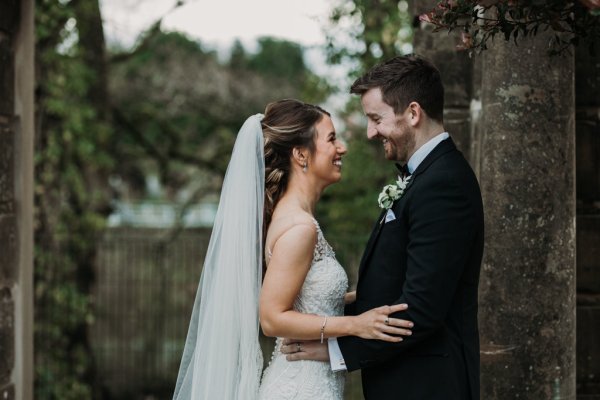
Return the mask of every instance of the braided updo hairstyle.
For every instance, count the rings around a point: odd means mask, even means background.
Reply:
[[[293,149],[299,147],[307,148],[311,154],[315,148],[316,125],[325,115],[330,116],[328,112],[317,106],[309,104],[293,99],[285,99],[267,104],[262,122],[264,139],[265,175],[265,196],[264,200],[263,241],[266,237],[266,232],[270,223],[275,206],[287,188],[291,169],[291,159]]]

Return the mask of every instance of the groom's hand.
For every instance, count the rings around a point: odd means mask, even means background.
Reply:
[[[288,361],[306,360],[323,361],[329,361],[328,342],[321,343],[320,340],[308,340],[284,339],[280,351],[285,354]]]

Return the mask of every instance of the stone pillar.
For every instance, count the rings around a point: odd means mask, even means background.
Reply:
[[[449,35],[443,32],[433,33],[433,25],[424,23],[420,23],[415,29],[414,36],[414,52],[432,61],[440,71],[445,90],[444,125],[475,171],[478,172],[478,143],[476,134],[481,107],[479,85],[473,85],[473,77],[478,70],[479,58],[469,58],[468,52],[457,51],[456,47],[459,42],[456,35]],[[439,1],[435,0],[415,1],[411,2],[411,13],[416,21],[419,15],[423,14],[433,9]]]
[[[592,56],[584,45],[577,49],[575,61],[576,67],[575,77],[576,89],[576,174],[577,200],[577,377],[577,398],[600,398],[600,324],[600,95],[600,55]]]
[[[33,0],[7,0],[0,3],[0,399],[5,400],[19,399],[28,400],[33,399],[33,341],[32,337],[33,315],[32,263],[33,247],[32,221],[33,209],[33,190],[34,74]]]
[[[546,53],[549,36],[541,34],[534,38],[520,41],[518,46],[498,38],[482,56],[481,88],[482,92],[481,167],[480,180],[484,201],[486,224],[486,246],[480,282],[480,325],[482,378],[481,399],[575,399],[575,163],[574,56],[549,57]]]

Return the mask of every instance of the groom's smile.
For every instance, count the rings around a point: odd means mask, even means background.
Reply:
[[[415,141],[415,134],[405,120],[405,114],[395,114],[393,107],[389,105],[383,100],[382,93],[380,88],[372,88],[362,95],[361,102],[366,115],[368,119],[367,128],[367,136],[369,140],[376,139],[381,140],[384,148],[385,156],[388,160],[398,161],[404,164],[408,161],[409,155],[414,151]]]

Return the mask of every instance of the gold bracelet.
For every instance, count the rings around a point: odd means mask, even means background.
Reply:
[[[324,339],[324,332],[328,317],[325,317],[324,320],[323,324],[320,331],[320,342],[323,343]]]

